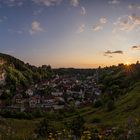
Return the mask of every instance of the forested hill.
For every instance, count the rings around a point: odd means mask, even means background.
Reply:
[[[1,72],[5,73],[6,76],[5,77],[6,84],[5,86],[9,88],[15,89],[17,86],[20,87],[26,87],[33,83],[35,83],[41,81],[41,80],[50,78],[52,71],[50,66],[44,65],[41,67],[39,67],[33,66],[27,63],[27,64],[20,60],[12,56],[5,54],[0,53],[0,60],[1,64],[0,65]]]
[[[104,94],[104,101],[106,95],[106,98],[112,98],[113,100],[118,98],[119,96],[123,95],[132,90],[134,85],[138,82],[140,81],[140,63],[138,61],[134,64],[126,65],[122,64],[117,65],[119,66],[112,66],[103,68],[99,68],[97,71],[97,76],[96,74],[98,80],[98,84],[102,90]]]

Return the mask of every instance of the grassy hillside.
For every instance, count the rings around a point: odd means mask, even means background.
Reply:
[[[92,106],[87,107],[80,109],[77,110],[76,113],[65,113],[65,117],[59,120],[60,121],[52,120],[51,119],[52,125],[53,127],[59,129],[63,128],[64,126],[64,122],[67,122],[73,120],[76,116],[80,114],[82,116],[83,116],[86,121],[85,125],[86,127],[92,129],[90,128],[114,127],[120,127],[124,129],[127,129],[129,126],[129,119],[131,119],[132,126],[133,124],[135,128],[140,134],[140,101],[140,82],[139,82],[134,85],[132,90],[118,99],[115,103],[115,109],[112,111],[108,112],[106,109],[106,107],[95,108]],[[20,120],[12,119],[8,119],[6,120],[1,122],[1,129],[1,131],[3,127],[2,126],[11,127],[14,131],[15,133],[14,138],[22,140],[22,139],[26,139],[30,137],[33,133],[38,124],[41,119],[37,120]]]
[[[101,125],[106,126],[124,126],[124,124],[127,125],[128,121],[129,117],[130,118],[135,121],[138,121],[140,117],[140,81],[133,86],[133,89],[126,94],[122,96],[118,99],[115,102],[115,109],[111,111],[107,111],[106,107],[95,108],[92,106],[77,110],[80,114],[81,115],[86,119],[87,126],[88,126],[92,127],[96,125],[99,126]],[[70,117],[66,118],[66,120],[72,119],[72,118],[76,116],[77,115],[73,115],[69,114]],[[100,122],[98,123],[93,123],[95,118],[99,118],[100,120]]]
[[[127,123],[129,117],[131,117],[133,120],[138,119],[139,119],[140,115],[140,87],[140,83],[136,83],[131,91],[119,98],[115,103],[115,108],[114,110],[110,112],[106,111],[106,108],[102,108],[95,110],[96,111],[92,114],[88,116],[87,114],[86,118],[87,117],[89,122],[91,122],[93,118],[97,116],[98,117],[101,119],[101,124],[106,125],[124,125],[124,123]]]

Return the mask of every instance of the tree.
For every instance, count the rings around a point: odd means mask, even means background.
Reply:
[[[44,138],[48,136],[49,124],[48,120],[47,119],[43,119],[40,123],[38,127],[35,131],[35,132],[37,135],[37,137],[44,137]]]
[[[80,137],[84,129],[84,125],[85,121],[83,117],[79,115],[72,121],[71,125],[71,129],[73,134],[76,138],[77,139]]]
[[[115,109],[115,105],[113,100],[109,100],[107,104],[107,111],[111,111]]]
[[[94,104],[94,107],[97,108],[103,105],[103,104],[101,100],[97,100]]]

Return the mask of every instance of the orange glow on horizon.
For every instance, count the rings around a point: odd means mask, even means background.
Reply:
[[[130,64],[130,62],[126,62],[126,65],[129,66]]]

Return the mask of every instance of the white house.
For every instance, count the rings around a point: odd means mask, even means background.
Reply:
[[[53,109],[56,110],[64,109],[64,105],[53,105]]]
[[[40,96],[34,96],[30,97],[29,101],[29,105],[31,108],[35,108],[37,105],[38,104],[42,103],[41,102],[41,100]]]
[[[63,94],[63,92],[52,92],[52,94],[51,92],[52,96],[62,96]]]
[[[34,92],[32,91],[34,90],[28,89],[26,92],[27,95],[32,96]]]
[[[0,84],[5,84],[6,76],[6,72],[4,70],[0,70]]]

